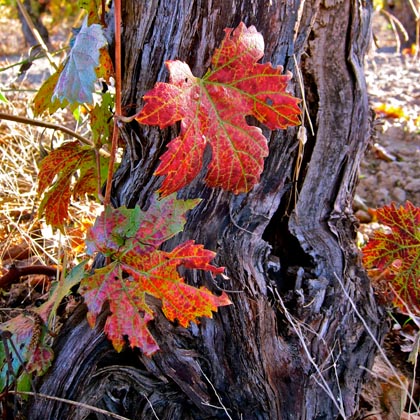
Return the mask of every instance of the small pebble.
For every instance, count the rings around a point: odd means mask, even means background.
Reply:
[[[357,211],[356,211],[355,215],[357,218],[361,223],[369,223],[373,220],[372,219],[371,215],[367,212],[363,210],[359,210]]]
[[[411,192],[420,192],[420,178],[418,179],[414,179],[410,181],[405,185],[405,189]]]
[[[401,188],[399,187],[395,187],[391,192],[391,196],[393,200],[397,202],[399,204],[403,204],[406,200],[407,193]]]

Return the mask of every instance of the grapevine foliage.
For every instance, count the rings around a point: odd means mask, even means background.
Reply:
[[[154,312],[147,302],[146,294],[162,300],[162,311],[171,322],[177,319],[182,326],[187,327],[190,321],[196,322],[198,317],[205,316],[210,317],[217,307],[231,304],[226,294],[215,296],[205,288],[197,288],[187,285],[177,271],[179,266],[204,270],[214,274],[222,273],[224,269],[213,267],[210,262],[216,254],[189,240],[168,252],[157,249],[161,244],[182,230],[185,222],[185,212],[197,205],[197,200],[179,201],[173,195],[159,201],[154,198],[147,211],[143,211],[138,207],[131,209],[122,208],[114,209],[107,207],[87,235],[87,246],[89,254],[99,252],[111,258],[112,262],[104,268],[97,269],[93,274],[83,279],[80,290],[89,309],[88,318],[91,325],[95,324],[96,317],[101,311],[105,302],[109,303],[111,313],[108,317],[104,329],[117,351],[122,350],[126,336],[132,348],[137,347],[149,356],[160,348],[147,328],[147,323],[154,318]]]
[[[109,142],[111,136],[113,124],[112,120],[113,96],[108,92],[97,94],[94,101],[95,82],[99,79],[109,82],[110,77],[113,73],[112,61],[106,48],[106,40],[96,12],[95,4],[91,2],[82,6],[88,10],[89,21],[96,22],[89,25],[86,18],[74,38],[71,49],[65,62],[59,66],[58,71],[44,82],[34,99],[34,111],[37,116],[45,112],[54,113],[59,109],[69,106],[72,111],[76,110],[80,104],[93,104],[88,111],[90,119],[91,137],[91,145],[81,145],[77,142],[67,142],[51,152],[40,164],[38,193],[44,195],[39,211],[40,214],[45,214],[47,223],[62,230],[68,217],[68,207],[72,196],[76,198],[85,194],[96,196],[102,180],[106,178],[106,173],[109,159],[99,152],[100,148]],[[77,178],[75,182],[73,176]]]
[[[59,76],[52,99],[56,98],[61,101],[66,100],[72,103],[92,103],[94,98],[92,94],[97,77],[95,68],[99,66],[99,49],[106,45],[106,40],[102,32],[101,26],[97,24],[87,25],[87,17],[76,36],[67,62]]]
[[[95,169],[96,163],[96,157],[92,148],[81,146],[77,141],[67,143],[52,152],[44,158],[40,165],[38,190],[39,194],[45,193],[39,209],[40,214],[45,212],[46,222],[57,228],[63,229],[63,223],[68,217],[68,208],[72,192],[76,195],[81,195],[85,193],[91,194],[95,194],[97,186]],[[76,183],[72,187],[72,176],[78,171],[79,177]]]
[[[395,203],[381,208],[376,211],[378,222],[390,228],[390,230],[378,230],[363,250],[365,267],[371,270],[377,269],[393,289],[393,301],[395,305],[405,311],[407,306],[413,313],[419,313],[420,304],[420,209],[408,201],[404,206],[397,207]]]
[[[91,137],[82,145],[77,141],[68,141],[50,152],[40,163],[38,194],[44,194],[38,213],[45,213],[47,223],[64,231],[71,194],[75,197],[86,194],[96,195],[101,178],[105,179],[108,163],[107,153],[100,153],[101,147],[108,143],[112,130],[112,119],[113,97],[109,93],[93,94],[96,90],[95,83],[99,77],[108,82],[112,72],[112,64],[97,14],[92,12],[98,7],[94,2],[86,2],[89,18],[89,24],[85,21],[76,36],[66,61],[59,66],[57,72],[45,81],[34,98],[33,105],[35,117],[47,112],[52,114],[61,108],[69,107],[73,111],[78,109],[80,103],[90,102],[88,113],[90,119]],[[48,326],[63,298],[70,293],[70,289],[80,283],[86,261],[72,270],[66,278],[61,279],[51,293],[50,297],[41,307],[28,310],[0,325],[0,333],[2,337],[0,344],[0,393],[16,380],[18,389],[29,391],[30,374],[43,374],[49,367],[53,358],[53,353],[49,344],[51,340]]]
[[[208,143],[212,151],[212,159],[208,168],[206,183],[212,187],[221,187],[235,193],[248,192],[258,181],[263,168],[264,157],[268,154],[267,142],[260,128],[248,125],[245,116],[252,116],[272,130],[300,124],[299,100],[286,93],[285,90],[291,74],[282,75],[282,67],[273,68],[270,63],[260,64],[256,62],[264,56],[264,41],[262,35],[252,26],[248,28],[242,23],[234,30],[230,28],[225,29],[225,37],[221,45],[212,58],[212,68],[201,78],[194,77],[187,64],[180,61],[166,61],[170,76],[169,83],[157,83],[155,87],[144,96],[146,105],[136,117],[141,124],[158,125],[161,129],[180,121],[180,135],[169,143],[167,152],[161,157],[161,162],[155,174],[166,176],[159,193],[164,196],[177,191],[191,182],[198,174],[202,167],[204,151]]]

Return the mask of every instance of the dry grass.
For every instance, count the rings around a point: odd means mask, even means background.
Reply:
[[[37,192],[38,165],[47,151],[58,147],[63,141],[72,140],[60,132],[24,124],[15,123],[7,120],[0,120],[0,263],[4,274],[11,265],[24,266],[36,264],[61,266],[65,260],[65,269],[70,268],[83,253],[83,241],[87,220],[93,220],[97,213],[98,206],[88,200],[81,202],[73,202],[70,209],[69,226],[64,235],[54,231],[47,225],[42,217],[38,218],[38,210],[41,199]],[[9,103],[0,102],[0,112],[33,119],[31,104],[34,93],[42,81],[31,84],[31,74],[19,82],[13,75],[14,69],[9,69],[10,79],[0,84],[0,90],[6,93]],[[43,121],[61,124],[75,130],[76,123],[69,111],[63,111],[51,116],[42,116]]]
[[[23,248],[29,247],[32,254],[37,256],[45,265],[54,261],[56,262],[54,245],[48,243],[42,236],[42,223],[36,217],[39,200],[37,193],[37,164],[40,159],[39,148],[42,133],[30,126],[24,126],[3,120],[0,125],[0,154],[2,163],[0,167],[0,234],[1,252],[0,257],[7,260],[8,254],[11,247],[21,246]],[[2,111],[14,114],[26,113],[26,102],[13,97],[11,104],[1,106]]]
[[[0,120],[0,261],[3,265],[12,263],[19,259],[25,264],[36,263],[48,265],[55,264],[60,265],[65,255],[70,262],[80,254],[82,246],[76,249],[82,242],[86,218],[94,218],[98,207],[88,201],[81,203],[71,203],[69,228],[65,235],[54,233],[37,214],[40,201],[37,191],[38,165],[46,151],[56,148],[65,140],[71,140],[60,132],[27,125]],[[0,101],[0,111],[22,117],[33,118],[31,105],[33,97],[43,82],[50,74],[49,66],[46,59],[36,60],[26,74],[19,76],[19,66],[9,67],[15,63],[19,63],[29,55],[20,26],[20,22],[11,14],[13,10],[3,7],[3,16],[0,20],[0,89],[10,102],[6,104]],[[66,37],[70,32],[73,17],[54,27],[48,24],[52,44],[55,50],[61,49],[66,43]],[[76,122],[70,112],[65,110],[50,116],[42,116],[43,121],[59,124],[80,132]],[[23,255],[15,255],[20,249]],[[46,15],[47,21],[52,16]]]

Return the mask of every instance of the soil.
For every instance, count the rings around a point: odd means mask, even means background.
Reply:
[[[367,153],[360,169],[360,182],[356,193],[362,198],[368,207],[379,207],[390,204],[391,200],[402,205],[407,199],[417,206],[420,202],[420,86],[418,82],[420,78],[420,68],[419,61],[410,56],[405,56],[382,49],[377,51],[367,60],[366,73],[370,102],[377,115],[372,147]],[[380,106],[403,115],[399,118],[390,118],[386,113],[380,111]]]
[[[387,20],[377,12],[374,16],[374,34],[377,41],[377,46],[372,45],[372,50],[366,60],[365,72],[371,107],[376,112],[375,129],[373,133],[371,146],[361,164],[359,184],[357,190],[357,194],[365,205],[372,208],[388,205],[393,201],[402,205],[407,199],[418,207],[420,203],[420,59],[407,54],[395,52],[396,39],[391,30],[387,29]],[[393,118],[391,112],[395,114],[402,116]]]

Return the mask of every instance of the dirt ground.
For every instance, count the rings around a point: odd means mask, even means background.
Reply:
[[[383,17],[377,14],[374,21],[374,29],[378,40],[379,48],[373,47],[366,60],[366,78],[371,106],[376,112],[378,118],[375,122],[375,130],[370,150],[368,150],[360,169],[360,182],[356,192],[368,207],[380,207],[394,201],[398,204],[403,204],[407,199],[418,207],[420,203],[420,61],[407,54],[395,53],[395,39],[391,31],[386,28],[387,24]],[[389,117],[392,112],[400,117],[393,118]]]
[[[376,110],[379,118],[376,122],[375,136],[372,140],[372,147],[367,153],[361,165],[360,182],[357,192],[369,207],[379,207],[394,201],[398,204],[402,204],[407,200],[418,206],[420,202],[420,72],[419,61],[414,60],[411,56],[402,56],[398,54],[379,50],[371,57],[367,58],[366,75],[370,100],[372,108]],[[386,109],[403,115],[399,118],[388,118]],[[381,106],[385,111],[380,111]]]

